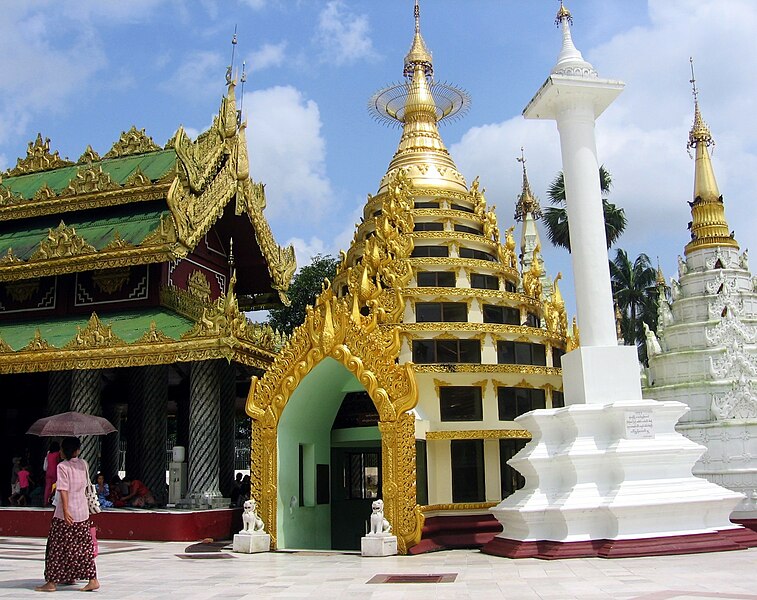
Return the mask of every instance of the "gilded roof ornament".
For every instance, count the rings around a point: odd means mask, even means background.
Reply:
[[[694,120],[686,148],[695,150],[695,168],[693,202],[690,202],[692,219],[689,225],[692,240],[685,246],[685,255],[698,248],[726,246],[738,248],[738,244],[734,238],[726,219],[723,200],[719,190],[710,156],[710,146],[715,145],[709,129],[703,119],[700,111],[692,58],[690,58],[692,92],[694,99]]]
[[[146,134],[145,129],[137,130],[134,124],[128,131],[122,132],[119,139],[103,157],[105,159],[127,156],[146,153],[161,150],[161,147],[156,144],[151,137]]]
[[[88,144],[87,147],[77,161],[77,164],[85,164],[100,161],[101,159],[100,155]]]
[[[573,23],[572,14],[564,5],[563,0],[560,0],[560,7],[558,10],[555,20],[555,24],[559,27],[563,21],[567,21],[571,26]]]
[[[120,187],[117,183],[113,182],[109,174],[103,171],[101,165],[95,165],[89,164],[80,168],[67,187],[59,195],[63,197],[84,194],[89,194],[119,189]]]
[[[521,222],[525,220],[526,215],[530,213],[535,220],[541,219],[542,211],[538,200],[531,190],[527,174],[526,165],[526,161],[523,147],[521,147],[521,156],[515,159],[522,164],[523,177],[522,182],[522,190],[517,202],[515,212],[514,218],[516,222]]]
[[[50,138],[43,139],[39,132],[36,138],[33,142],[28,142],[27,155],[25,159],[18,158],[16,167],[8,171],[8,176],[14,176],[45,171],[74,164],[72,162],[65,159],[60,158],[58,150],[50,154]]]
[[[30,258],[32,261],[76,256],[84,254],[96,253],[96,249],[77,234],[74,227],[67,227],[62,219],[58,227],[49,229],[48,235],[40,242],[38,248]]]
[[[432,54],[427,48],[420,31],[420,12],[419,1],[415,0],[414,12],[415,24],[415,33],[411,47],[404,60],[404,75],[408,78],[412,78],[416,66],[420,66],[423,70],[425,76],[429,78],[433,77],[433,73]]]

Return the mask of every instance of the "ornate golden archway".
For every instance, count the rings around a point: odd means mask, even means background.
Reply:
[[[398,328],[384,328],[378,325],[375,314],[366,317],[351,309],[346,298],[337,298],[330,288],[321,293],[315,307],[308,307],[305,323],[297,329],[272,366],[261,379],[253,378],[245,410],[253,418],[252,453],[252,493],[272,537],[272,546],[276,546],[277,514],[277,430],[282,412],[295,389],[318,363],[328,357],[335,359],[353,373],[369,394],[377,408],[382,442],[383,499],[388,520],[392,523],[398,538],[398,549],[402,553],[420,540],[423,516],[416,501],[415,443],[414,416],[408,412],[417,404],[417,387],[411,364],[397,364],[395,360],[401,350]]]

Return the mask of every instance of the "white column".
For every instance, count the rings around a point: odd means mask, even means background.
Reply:
[[[617,346],[605,230],[594,129],[595,125],[593,99],[577,97],[567,106],[557,111],[557,123],[560,139],[566,195],[576,301],[582,346]]]

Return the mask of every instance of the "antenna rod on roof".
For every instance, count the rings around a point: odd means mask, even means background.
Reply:
[[[241,126],[243,115],[244,90],[244,86],[246,81],[246,63],[247,62],[243,61],[242,66],[242,72],[240,78],[241,87],[240,90],[240,97],[239,108],[237,112],[237,125]]]
[[[231,60],[229,65],[226,71],[226,81],[227,85],[231,84],[232,80],[232,76],[235,56],[235,48],[237,44],[237,26],[235,23],[234,33],[231,41],[232,47]]]

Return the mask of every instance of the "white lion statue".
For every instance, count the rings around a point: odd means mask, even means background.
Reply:
[[[372,502],[372,513],[370,517],[370,531],[368,535],[391,535],[391,525],[384,517],[384,505],[383,500],[378,499]]]
[[[264,530],[264,523],[257,513],[256,502],[254,499],[249,499],[243,503],[243,515],[242,513],[243,529],[239,532],[243,534],[262,533]]]

